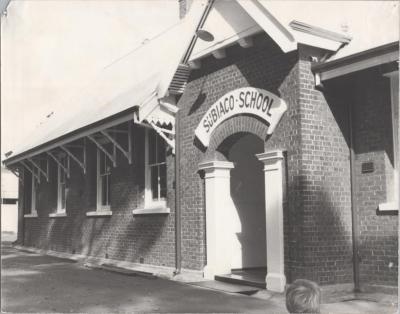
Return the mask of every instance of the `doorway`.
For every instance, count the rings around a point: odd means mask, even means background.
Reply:
[[[267,265],[266,240],[265,193],[263,165],[255,155],[264,152],[264,142],[258,137],[249,133],[240,133],[232,136],[221,144],[220,150],[234,167],[230,172],[230,195],[235,209],[236,223],[234,223],[234,229],[231,235],[232,250],[231,263],[231,272],[226,274],[221,274],[216,279],[233,279],[242,280],[248,282],[257,282],[265,287],[266,265]]]

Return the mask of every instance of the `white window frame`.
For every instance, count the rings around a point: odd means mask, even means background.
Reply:
[[[31,188],[30,192],[31,204],[30,203],[29,213],[24,215],[25,218],[33,218],[38,217],[36,206],[36,198],[37,186],[37,182],[34,175],[31,172]],[[35,169],[32,170],[35,171]]]
[[[106,211],[110,211],[110,204],[111,204],[110,200],[111,188],[110,183],[111,171],[112,163],[109,158],[105,155],[105,153],[98,148],[97,149],[97,205],[96,210],[100,212]],[[104,205],[102,204],[103,192],[102,187],[103,181],[105,177],[108,177],[108,204]],[[102,157],[104,158],[105,162],[105,164],[109,164],[110,168],[109,172],[105,174],[101,173],[100,165],[101,167],[101,162],[100,162]]]
[[[62,169],[60,165],[57,165],[57,209],[56,213],[63,214],[61,213],[66,213],[67,191],[66,183],[67,177],[66,173],[65,173],[64,169]],[[61,156],[60,157],[60,161],[66,169],[69,169],[69,156],[65,155]],[[65,200],[65,204],[63,204],[62,199],[62,194],[64,188]],[[62,179],[66,180],[63,183]]]
[[[153,130],[146,129],[145,138],[145,208],[166,208],[167,203],[167,199],[159,196],[157,200],[152,199],[151,180],[151,167],[158,167],[163,164],[166,164],[166,161],[152,165],[150,165],[149,160],[150,143],[150,139],[149,132]],[[160,185],[158,189],[160,195],[161,190]]]
[[[398,129],[399,123],[398,119],[399,111],[399,71],[394,71],[390,73],[384,75],[390,79],[391,103],[392,128],[393,136],[392,135],[393,145],[393,182],[394,194],[393,199],[389,199],[386,203],[379,204],[379,211],[399,211],[399,160],[399,142]],[[397,109],[397,120],[394,113]]]

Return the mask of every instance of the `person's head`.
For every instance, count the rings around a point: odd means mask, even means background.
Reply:
[[[286,304],[287,310],[291,313],[320,313],[320,303],[321,295],[319,286],[314,282],[308,280],[302,279],[297,279],[291,284],[287,287],[286,292]]]

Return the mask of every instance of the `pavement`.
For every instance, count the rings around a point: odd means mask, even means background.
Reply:
[[[252,296],[209,289],[169,280],[154,277],[134,276],[85,267],[83,263],[74,262],[70,260],[17,250],[11,246],[11,242],[2,242],[2,274],[1,283],[2,287],[1,306],[2,312],[47,313],[119,313],[146,312],[193,313],[287,313],[285,308],[283,295],[273,294],[263,291]],[[322,305],[322,313],[397,313],[397,304],[383,298],[384,302],[356,299]]]

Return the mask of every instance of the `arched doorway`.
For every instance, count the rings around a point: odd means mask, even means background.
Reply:
[[[238,218],[238,224],[236,232],[233,236],[235,245],[232,253],[232,270],[236,271],[245,270],[258,269],[266,267],[265,207],[264,182],[263,167],[255,155],[263,152],[264,148],[264,144],[262,140],[253,134],[247,133],[241,133],[233,135],[220,145],[227,159],[234,164],[234,168],[230,171],[230,194],[234,204]]]
[[[237,279],[238,275],[231,272],[248,269],[263,268],[264,274],[260,273],[256,274],[257,280],[257,286],[261,286],[273,291],[283,292],[286,283],[284,271],[283,216],[283,152],[279,150],[263,152],[264,148],[263,141],[256,136],[247,132],[236,132],[223,140],[215,149],[214,160],[199,163],[199,170],[204,171],[205,187],[206,244],[207,260],[204,269],[204,277],[210,279],[230,274],[232,278]],[[268,272],[265,277],[265,266]]]

